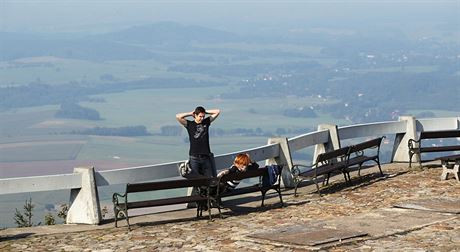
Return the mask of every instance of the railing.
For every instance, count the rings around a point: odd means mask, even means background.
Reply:
[[[71,189],[71,203],[67,223],[80,223],[97,224],[100,220],[100,212],[97,191],[97,187],[171,178],[179,175],[178,168],[182,161],[168,163],[95,172],[92,168],[85,170],[80,168],[71,174],[0,179],[0,195],[17,193]],[[227,167],[233,160],[237,153],[248,152],[255,161],[267,160],[274,162],[286,164],[288,168],[292,167],[291,152],[314,146],[331,144],[335,141],[370,136],[379,136],[389,134],[395,134],[392,161],[407,162],[407,139],[415,137],[416,133],[422,130],[436,130],[459,129],[459,124],[460,117],[423,119],[417,120],[413,116],[402,117],[397,121],[381,122],[338,127],[330,124],[337,130],[333,132],[329,129],[312,132],[290,138],[270,138],[267,145],[251,149],[220,155],[215,157],[217,167]],[[88,213],[82,213],[81,205],[93,210]],[[283,177],[284,185],[289,185],[289,174]]]
[[[0,179],[0,194],[8,194],[30,192],[44,191],[72,189],[81,188],[81,174],[62,174],[60,175],[37,176],[29,177],[22,177],[14,178]]]

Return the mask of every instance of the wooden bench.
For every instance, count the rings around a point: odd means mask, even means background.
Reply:
[[[126,189],[124,194],[114,193],[112,199],[114,205],[115,223],[116,228],[120,212],[123,213],[128,225],[128,229],[130,229],[128,210],[130,209],[161,206],[196,202],[199,207],[197,207],[197,218],[201,216],[204,206],[207,206],[208,213],[211,220],[211,212],[209,192],[207,195],[194,195],[171,197],[166,197],[162,198],[137,201],[133,201],[131,197],[134,193],[157,191],[181,188],[197,187],[204,188],[208,193],[210,185],[216,179],[204,177],[202,178],[182,179],[151,182],[131,184],[126,184]]]
[[[282,165],[270,165],[264,167],[239,173],[227,174],[219,178],[218,185],[226,185],[227,181],[239,180],[243,180],[253,178],[258,178],[259,182],[253,185],[241,186],[241,182],[238,187],[234,189],[221,191],[223,189],[222,186],[218,186],[215,194],[213,199],[217,206],[219,211],[219,215],[222,219],[221,208],[221,202],[222,198],[239,195],[256,192],[261,192],[262,196],[261,208],[264,206],[264,201],[266,193],[270,190],[274,190],[278,193],[281,204],[281,206],[284,206],[280,187],[281,177]],[[264,183],[264,178],[269,175],[270,169],[278,169],[278,174],[276,178],[276,182],[274,184]],[[272,166],[272,168],[268,167]]]
[[[434,159],[428,160],[424,160],[422,161],[421,154],[424,153],[441,152],[460,151],[460,144],[455,145],[433,146],[424,146],[423,143],[426,142],[422,140],[433,139],[458,138],[460,138],[460,130],[458,129],[456,130],[434,131],[424,131],[420,132],[420,135],[418,140],[413,139],[409,139],[408,143],[409,161],[409,167],[411,167],[412,159],[413,155],[418,155],[419,159],[419,164],[421,168],[423,162],[431,161]]]
[[[354,145],[344,147],[323,153],[318,155],[314,164],[310,166],[297,164],[293,165],[292,173],[294,176],[295,189],[294,196],[297,196],[297,189],[299,184],[304,180],[310,178],[314,180],[318,194],[321,196],[320,188],[317,181],[319,176],[327,176],[323,181],[323,185],[327,185],[331,174],[341,172],[344,176],[346,184],[347,183],[351,182],[350,173],[352,167],[358,165],[358,174],[360,177],[360,171],[364,162],[375,161],[378,166],[381,175],[383,175],[379,158],[381,141],[386,137],[383,136]],[[308,168],[304,171],[301,171],[301,168]],[[375,151],[371,152],[373,148]]]
[[[347,168],[347,163],[349,155],[350,150],[349,146],[345,147],[323,153],[319,154],[316,159],[315,163],[311,166],[298,164],[294,164],[291,171],[294,177],[295,189],[294,196],[297,196],[297,189],[299,184],[304,180],[310,178],[314,180],[317,190],[320,196],[321,195],[319,186],[317,181],[319,176],[327,175],[327,179],[323,180],[323,185],[328,184],[330,176],[333,172],[342,172],[347,183],[348,182],[347,175],[349,176]],[[304,171],[301,171],[301,168],[310,168]]]
[[[348,160],[347,169],[349,169],[353,166],[357,165],[359,166],[358,171],[358,176],[360,176],[360,171],[362,167],[362,164],[368,161],[374,161],[378,166],[381,175],[384,175],[382,171],[379,158],[381,142],[386,137],[384,136],[373,139],[354,145],[350,146],[349,156]],[[347,172],[348,176],[349,176],[349,172]],[[371,151],[374,149],[376,151]],[[350,181],[350,177],[348,177]]]

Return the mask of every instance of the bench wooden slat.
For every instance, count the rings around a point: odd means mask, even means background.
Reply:
[[[449,138],[460,137],[460,130],[445,130],[443,131],[422,131],[420,134],[420,139],[428,139],[445,138]]]
[[[179,204],[194,202],[202,201],[206,201],[207,199],[208,198],[200,195],[195,195],[193,196],[186,196],[180,197],[168,198],[153,200],[140,201],[130,202],[127,205],[128,209],[141,208],[150,207],[161,206]],[[123,204],[120,204],[120,206],[124,206],[124,202]]]
[[[323,153],[319,154],[316,160],[316,164],[317,163],[327,162],[332,161],[333,163],[334,159],[335,159],[347,156],[349,153],[349,147],[345,147],[341,148]]]
[[[221,194],[220,193],[220,197],[224,197],[240,195],[249,193],[258,192],[262,189],[261,188],[259,185],[253,185],[244,187],[240,188],[238,188],[228,191],[225,192]]]
[[[381,175],[383,176],[383,172],[381,168],[379,157],[380,151],[380,147],[382,142],[385,137],[376,138],[360,143],[351,146],[350,152],[350,156],[348,160],[348,167],[351,167],[357,165],[359,166],[358,171],[358,176],[360,176],[360,172],[363,164],[369,161],[374,161],[378,166]],[[368,152],[373,149],[376,149],[376,151],[372,153]],[[368,149],[367,153],[363,152]]]
[[[364,163],[364,162],[373,160],[377,158],[378,156],[376,155],[374,156],[359,156],[351,158],[349,160],[348,166],[352,166]]]
[[[171,180],[151,182],[131,184],[127,184],[126,192],[131,193],[148,191],[161,190],[172,189],[201,186],[209,184],[209,178],[193,178],[189,179],[183,179]]]
[[[244,172],[240,173],[226,174],[225,176],[221,177],[219,181],[221,182],[225,182],[235,180],[241,180],[249,178],[259,177],[262,176],[267,173],[267,169],[266,167],[262,167],[257,169],[252,170],[248,170]]]
[[[299,174],[299,176],[306,177],[311,177],[316,175],[316,176],[328,174],[334,171],[339,171],[339,170],[344,168],[347,167],[347,162],[345,161],[337,163],[323,165],[306,171]]]
[[[381,144],[382,141],[384,137],[381,137],[373,139],[360,143],[351,146],[350,153],[352,153],[360,151],[371,148],[378,148]]]
[[[439,146],[427,147],[423,147],[419,148],[419,149],[421,153],[426,152],[440,152],[455,151],[460,150],[460,145],[456,146]]]

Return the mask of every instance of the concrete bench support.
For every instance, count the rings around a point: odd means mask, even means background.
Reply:
[[[408,147],[408,143],[409,139],[416,139],[416,122],[415,117],[411,116],[401,116],[398,121],[406,121],[406,133],[396,134],[393,152],[392,158],[392,162],[409,162]],[[419,162],[419,155],[414,156],[415,162]]]
[[[91,224],[95,225],[100,223],[101,219],[101,214],[99,201],[97,188],[95,178],[94,171],[94,167],[80,167],[78,168],[74,168],[74,173],[81,174],[81,183],[82,187],[77,189],[71,189],[70,202],[70,206],[67,214],[66,223],[69,224]]]
[[[292,169],[293,165],[291,156],[291,152],[289,146],[287,138],[279,137],[275,137],[277,138],[269,138],[268,143],[268,144],[279,143],[280,147],[280,152],[279,157],[272,158],[268,160],[267,159],[266,165],[273,164],[283,165],[284,167],[281,173],[282,182],[282,186],[286,188],[293,188],[295,185],[292,174],[290,171]]]
[[[341,148],[340,139],[338,132],[338,127],[337,125],[325,124],[321,124],[319,125],[318,126],[318,131],[324,130],[328,130],[329,132],[329,136],[328,141],[327,143],[319,144],[315,145],[314,153],[312,162],[313,164],[316,160],[319,154],[334,150]]]

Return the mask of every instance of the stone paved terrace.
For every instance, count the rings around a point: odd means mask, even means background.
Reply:
[[[211,222],[206,218],[198,220],[194,219],[195,211],[190,209],[165,213],[152,214],[134,217],[132,231],[128,232],[124,221],[121,221],[122,227],[114,228],[111,222],[97,226],[85,225],[61,225],[20,229],[12,228],[0,231],[0,251],[309,251],[313,250],[328,251],[460,251],[460,183],[453,179],[441,181],[440,176],[442,170],[437,163],[428,163],[421,169],[408,169],[406,164],[386,164],[382,166],[386,177],[379,177],[375,166],[362,172],[363,177],[361,181],[354,175],[352,186],[345,186],[342,176],[336,176],[321,198],[316,194],[312,185],[300,187],[300,197],[293,197],[293,190],[285,190],[283,194],[287,207],[279,208],[278,199],[273,195],[268,201],[268,206],[262,209],[255,207],[261,202],[252,200],[240,204],[227,211],[225,219],[219,219],[215,214],[215,220]],[[367,235],[335,241],[316,244],[315,240],[326,240],[331,237],[324,236],[332,230],[338,238],[345,233],[352,234],[357,230],[364,231]],[[415,209],[395,208],[395,205],[404,206],[416,202],[429,202],[428,208],[434,204],[435,211]]]

